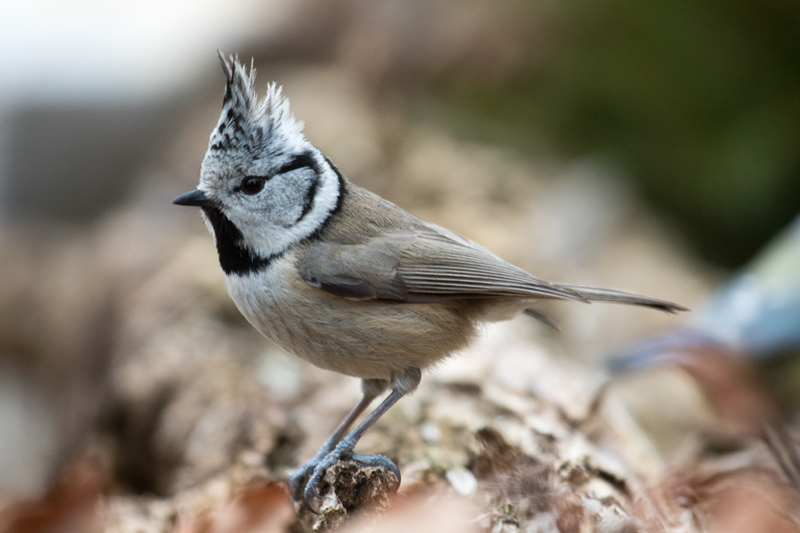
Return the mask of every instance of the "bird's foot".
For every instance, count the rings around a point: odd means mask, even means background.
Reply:
[[[291,497],[293,501],[299,501],[304,498],[304,491],[309,477],[314,471],[321,459],[315,457],[300,467],[292,474],[288,476],[288,486]]]
[[[288,478],[289,491],[293,501],[300,501],[304,496],[304,492],[309,476],[311,476],[317,467],[336,447],[339,442],[338,437],[332,436],[322,446],[316,453],[313,458],[308,461],[300,467],[292,474]]]
[[[302,481],[308,473],[313,468],[311,475],[306,484],[303,494],[306,505],[312,512],[318,513],[318,509],[314,505],[314,501],[323,499],[320,493],[323,482],[323,478],[328,469],[341,461],[350,461],[364,468],[382,469],[393,474],[397,481],[391,491],[396,491],[399,486],[401,477],[399,469],[391,460],[384,456],[359,454],[353,452],[354,443],[350,444],[346,438],[332,451],[321,460],[317,461],[312,460],[301,468],[290,480],[290,485],[294,494],[295,477],[303,471],[302,476],[298,477],[298,481]]]

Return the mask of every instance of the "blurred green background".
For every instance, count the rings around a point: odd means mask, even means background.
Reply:
[[[510,2],[510,8],[529,17],[542,17],[544,30],[530,40],[520,60],[500,77],[478,77],[462,70],[443,71],[431,80],[430,89],[449,106],[461,134],[499,138],[532,152],[548,149],[565,158],[600,152],[623,168],[646,200],[676,222],[699,255],[724,266],[739,266],[800,210],[800,3],[789,0],[744,1],[686,0],[640,2],[636,0],[568,0],[560,3]]]

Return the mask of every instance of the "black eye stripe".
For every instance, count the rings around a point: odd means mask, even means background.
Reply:
[[[275,173],[276,175],[285,173],[302,168],[311,168],[318,172],[317,163],[316,161],[310,152],[305,152],[295,156],[287,163],[278,169]]]
[[[236,192],[244,192],[248,194],[255,194],[261,190],[253,192],[246,190],[245,186],[245,182],[251,179],[256,178],[262,180],[261,186],[275,176],[303,168],[312,168],[315,172],[319,173],[319,167],[311,152],[305,152],[295,156],[271,175],[263,176],[246,176],[238,186],[233,190]]]

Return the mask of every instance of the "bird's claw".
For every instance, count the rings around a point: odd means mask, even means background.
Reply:
[[[386,457],[381,455],[370,455],[353,453],[350,460],[362,466],[378,468],[389,471],[397,478],[397,483],[395,489],[399,488],[401,477],[400,471],[396,464],[393,461]]]
[[[301,470],[290,479],[293,496],[300,487],[296,487],[297,480],[301,480],[313,466],[313,472],[306,484],[303,493],[303,499],[308,509],[315,514],[319,514],[319,510],[313,502],[321,500],[320,490],[324,476],[328,469],[341,461],[351,461],[364,467],[380,468],[391,472],[398,479],[394,491],[399,487],[401,477],[400,472],[395,463],[385,456],[359,454],[353,453],[352,448],[348,443],[343,442],[321,460],[314,463],[310,462],[303,466]]]
[[[318,461],[312,460],[299,467],[294,473],[288,476],[288,486],[291,497],[293,501],[298,501],[303,496],[303,492],[310,472],[315,468]]]
[[[321,500],[321,496],[314,485],[313,487],[309,482],[304,492],[304,501],[307,508],[313,513],[319,515],[320,513],[319,509],[316,505],[316,501]]]
[[[319,464],[323,462],[328,455],[335,449],[335,442],[329,439],[318,451],[315,456],[300,467],[291,475],[288,478],[288,483],[291,496],[293,501],[298,501],[302,496],[305,500],[304,494],[304,490],[308,483],[309,476],[315,472]]]
[[[312,501],[322,499],[319,493],[319,489],[324,475],[327,470],[342,459],[349,459],[352,455],[352,446],[348,446],[343,440],[338,446],[315,465],[312,474],[306,484],[304,492],[304,500],[308,508],[313,512],[319,514],[312,504]]]

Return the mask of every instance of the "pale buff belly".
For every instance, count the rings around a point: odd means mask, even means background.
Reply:
[[[228,278],[228,289],[238,308],[254,327],[288,351],[321,368],[365,379],[390,379],[394,373],[413,367],[424,369],[467,345],[475,335],[474,313],[468,309],[446,304],[406,304],[375,301],[353,301],[329,294],[308,284],[297,275],[292,264],[281,260],[257,278]]]

